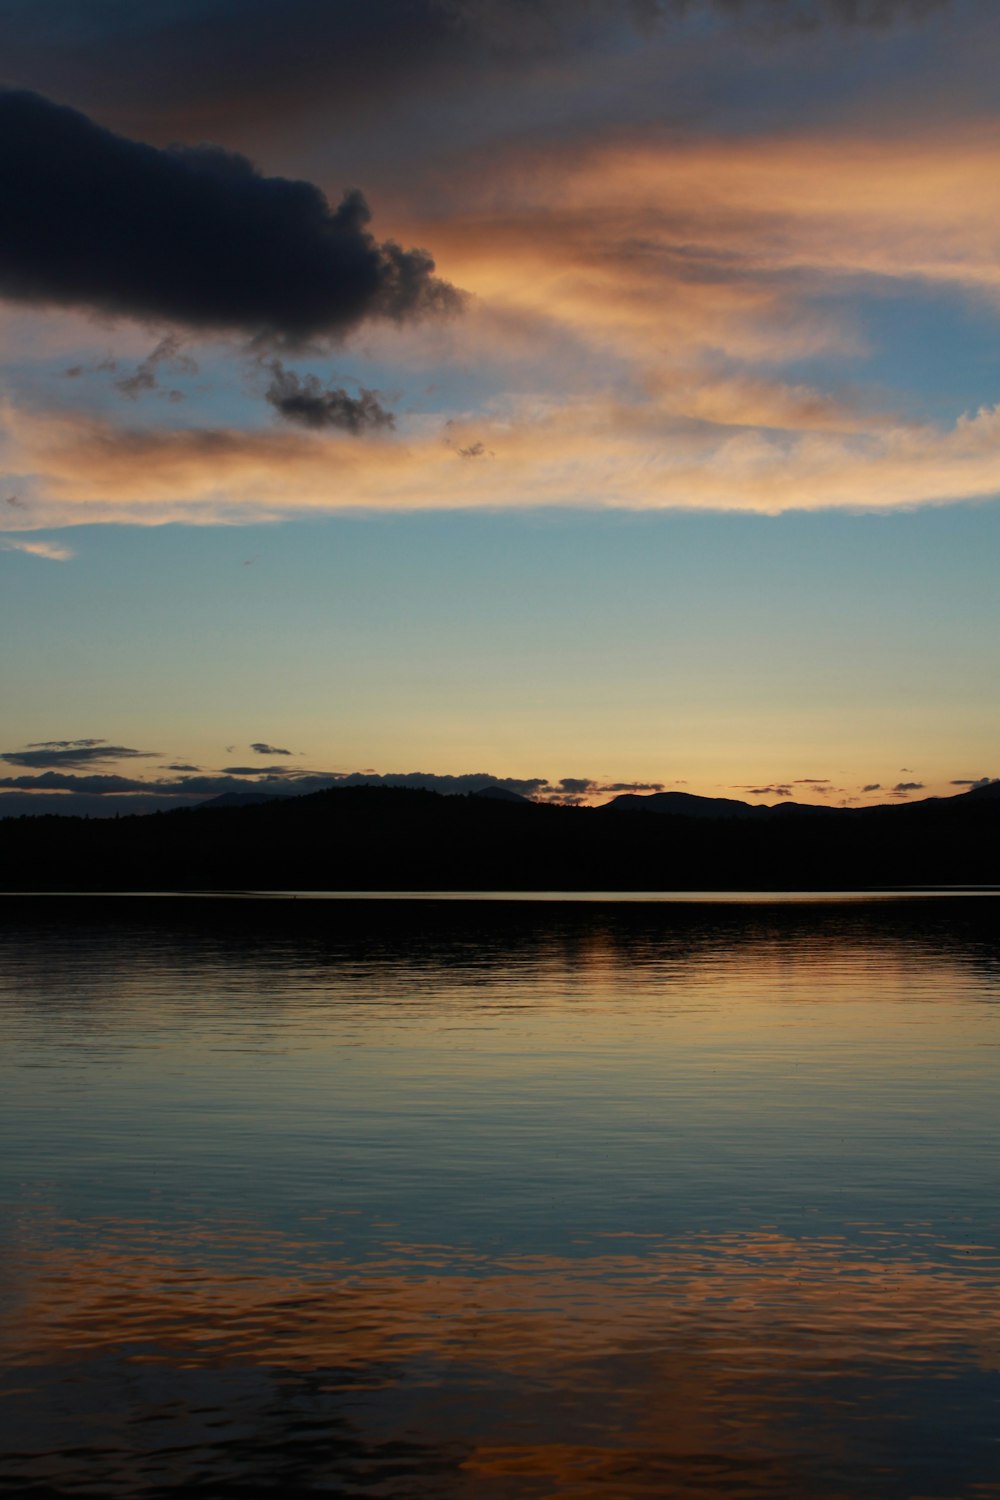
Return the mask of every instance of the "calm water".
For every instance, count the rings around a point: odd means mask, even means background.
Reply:
[[[337,1496],[611,1500],[656,1496],[982,1500],[1000,1491],[1000,902],[992,898],[724,904],[0,900],[0,1003],[4,1318],[0,1338],[0,1493],[21,1496]]]

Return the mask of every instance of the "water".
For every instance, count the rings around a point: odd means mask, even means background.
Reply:
[[[21,1496],[340,1496],[611,1500],[645,1497],[934,1497],[1000,1497],[1000,928],[995,897],[767,902],[102,900],[5,899],[0,931],[3,1325],[0,1334],[0,1494]]]

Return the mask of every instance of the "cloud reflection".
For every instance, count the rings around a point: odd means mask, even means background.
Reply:
[[[764,1233],[688,1237],[675,1244],[641,1237],[595,1236],[575,1258],[542,1255],[489,1258],[449,1247],[398,1245],[365,1264],[330,1258],[308,1239],[215,1224],[180,1232],[175,1245],[159,1249],[152,1225],[103,1223],[100,1248],[64,1247],[12,1258],[19,1307],[4,1336],[6,1362],[29,1408],[57,1369],[68,1384],[70,1406],[110,1360],[147,1404],[130,1422],[165,1423],[173,1443],[197,1421],[187,1404],[158,1402],[150,1369],[166,1372],[166,1389],[189,1389],[211,1407],[239,1372],[264,1374],[286,1392],[312,1380],[328,1392],[327,1418],[350,1417],[355,1443],[411,1442],[414,1428],[484,1495],[897,1494],[908,1470],[925,1461],[948,1423],[957,1435],[942,1462],[950,1476],[989,1481],[991,1458],[982,1425],[1000,1352],[1000,1267],[996,1254],[970,1243],[942,1244],[916,1226],[911,1239],[862,1230],[855,1241]],[[283,1399],[278,1445],[296,1442],[297,1402]],[[275,1419],[273,1388],[264,1387],[244,1423]],[[224,1441],[205,1434],[203,1462],[218,1465]],[[924,1402],[935,1412],[929,1432],[913,1420]],[[327,1479],[335,1479],[339,1457],[327,1450]],[[101,1465],[103,1455],[81,1452],[78,1462]],[[73,1227],[49,1224],[52,1242]]]

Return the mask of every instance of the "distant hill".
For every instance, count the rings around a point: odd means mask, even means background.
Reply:
[[[0,821],[0,889],[53,889],[499,889],[826,889],[905,885],[1000,884],[1000,783],[950,797],[861,809],[757,808],[727,799],[694,798],[680,792],[619,799],[603,808],[563,807],[492,795],[445,796],[428,791],[370,786],[337,788],[308,795],[99,820],[51,816],[17,818]]]
[[[724,798],[712,798],[674,791],[647,794],[626,793],[615,797],[600,809],[605,812],[629,812],[702,818],[741,818],[758,817],[769,812],[769,808],[752,805],[740,800]]]
[[[753,818],[760,820],[797,814],[825,816],[837,810],[826,806],[785,801],[775,805],[751,804],[741,800],[725,798],[713,798],[680,792],[671,791],[644,795],[636,794],[622,794],[604,805],[603,811],[652,813],[663,815],[716,819]]]
[[[225,792],[198,804],[198,810],[229,808],[239,808],[257,806],[280,799],[289,793],[245,791],[247,792]]]

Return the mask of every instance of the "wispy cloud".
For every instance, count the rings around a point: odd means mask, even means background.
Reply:
[[[352,396],[342,387],[324,384],[313,373],[300,376],[276,359],[267,363],[272,379],[265,392],[265,399],[284,420],[312,429],[339,429],[354,435],[395,427],[394,414],[383,406],[378,392],[361,387],[357,396]]]
[[[10,537],[0,536],[0,551],[21,553],[56,561],[68,561],[75,555],[72,549],[63,544],[29,537]]]
[[[556,409],[525,408],[489,425],[489,441],[497,456],[488,464],[457,464],[439,429],[383,443],[317,433],[209,428],[121,428],[96,418],[62,413],[5,412],[10,461],[35,474],[36,496],[33,515],[37,525],[60,526],[105,520],[130,522],[264,520],[313,511],[566,507],[729,510],[775,514],[790,510],[885,510],[1000,494],[1000,408],[986,408],[949,428],[928,424],[891,427],[856,439],[832,434],[771,434],[756,430],[723,435],[665,421],[641,406],[583,401]]]
[[[158,752],[146,752],[133,748],[108,744],[105,740],[56,741],[34,744],[22,749],[0,752],[0,760],[19,767],[64,769],[125,760],[156,759]]]

